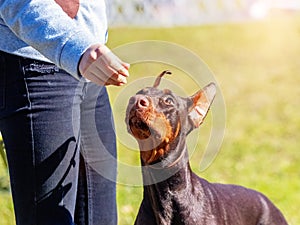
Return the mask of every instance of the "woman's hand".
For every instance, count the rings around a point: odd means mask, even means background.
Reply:
[[[99,44],[95,44],[88,48],[83,55],[79,63],[79,71],[83,77],[99,85],[114,85],[119,86],[123,85],[127,83],[127,79],[126,79],[129,75],[128,68],[129,70],[130,65],[120,60],[109,48],[104,45]]]

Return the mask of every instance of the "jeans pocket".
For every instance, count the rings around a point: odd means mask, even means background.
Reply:
[[[6,78],[5,65],[5,61],[4,57],[0,55],[0,109],[3,109],[5,106],[5,90]]]
[[[28,93],[26,85],[24,81],[24,75],[23,77],[24,72],[22,67],[20,63],[20,57],[14,56],[6,53],[0,52],[0,119],[4,119],[6,117],[11,116],[15,113],[28,108],[29,106]]]

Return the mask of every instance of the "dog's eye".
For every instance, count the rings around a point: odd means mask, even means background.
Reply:
[[[167,105],[174,105],[174,99],[170,97],[166,97],[164,100],[164,103]]]

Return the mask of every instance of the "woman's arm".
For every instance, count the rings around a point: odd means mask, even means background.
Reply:
[[[0,0],[0,15],[10,29],[23,41],[37,50],[54,63],[67,71],[77,77],[77,68],[80,58],[87,48],[93,44],[100,42],[85,28],[77,25],[75,21],[70,18],[54,0]]]

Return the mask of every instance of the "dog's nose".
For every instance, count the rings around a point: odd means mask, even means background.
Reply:
[[[137,109],[141,108],[140,109],[149,107],[150,103],[147,97],[143,95],[137,95],[132,97],[131,97],[129,101],[129,104],[133,106],[134,104]]]
[[[129,101],[129,105],[133,106],[137,109],[145,109],[149,107],[150,105],[150,100],[146,97],[148,96],[142,95],[137,95],[132,97],[131,97]]]
[[[136,107],[139,108],[147,108],[149,105],[149,100],[144,96],[137,96]]]

